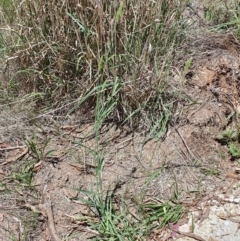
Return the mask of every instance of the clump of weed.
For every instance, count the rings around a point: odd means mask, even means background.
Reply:
[[[240,129],[239,127],[236,129],[231,129],[225,130],[220,134],[218,135],[216,139],[222,144],[227,145],[228,147],[229,152],[232,158],[232,159],[236,159],[240,158]]]
[[[112,183],[108,188],[104,188],[102,175],[102,171],[104,166],[104,153],[96,148],[89,151],[92,153],[96,168],[96,172],[95,181],[92,182],[89,189],[80,189],[79,194],[77,198],[84,204],[88,206],[89,210],[88,215],[83,215],[75,217],[78,220],[84,221],[93,231],[98,233],[92,240],[127,240],[131,241],[136,240],[146,240],[146,236],[155,228],[162,228],[171,223],[177,223],[177,222],[185,211],[182,205],[178,204],[177,199],[177,193],[174,193],[173,202],[162,202],[159,200],[155,200],[144,202],[133,197],[131,201],[126,199],[124,194],[120,199],[117,191],[128,181],[120,180]],[[159,171],[147,180],[147,183],[151,182],[155,176],[159,174]],[[96,142],[98,142],[98,138],[96,138]]]
[[[40,144],[40,143],[35,134],[33,132],[33,137],[31,138],[26,138],[25,142],[29,149],[31,154],[35,160],[35,162],[38,162],[43,160],[49,156],[54,150],[48,150],[47,152],[46,148],[47,148],[50,141],[50,139],[46,139],[43,143],[44,144]]]
[[[97,97],[100,93],[108,101],[112,93],[116,93],[112,97],[115,101],[113,109],[108,113],[106,118],[116,121],[129,122],[136,126],[141,123],[142,116],[147,116],[146,112],[158,117],[147,119],[147,125],[154,123],[163,110],[163,104],[172,100],[168,90],[168,85],[165,79],[174,57],[174,47],[184,39],[184,27],[181,13],[185,6],[185,1],[170,0],[150,1],[130,1],[126,0],[102,1],[85,1],[69,0],[62,2],[56,1],[39,0],[35,1],[27,0],[25,1],[16,1],[16,19],[17,23],[16,30],[19,35],[18,45],[14,47],[14,53],[12,57],[20,70],[15,72],[11,82],[28,92],[36,91],[44,93],[44,99],[40,101],[54,106],[58,106],[70,99],[77,99],[76,104],[72,110],[73,111],[83,104],[87,111],[95,108]]]
[[[183,207],[179,204],[177,204],[169,202],[151,202],[141,205],[141,207],[144,213],[147,223],[148,224],[152,224],[152,223],[157,221],[157,227],[162,227],[170,223],[177,223],[184,211]]]
[[[14,7],[13,0],[0,0],[0,22],[1,24],[8,23],[12,23],[14,20],[15,15],[15,11]]]
[[[235,0],[226,0],[222,1],[219,1],[219,3],[215,2],[213,3],[209,3],[205,5],[205,18],[213,23],[213,29],[218,30],[226,30],[233,29],[236,33],[239,38],[240,36],[240,20],[239,22],[240,16],[240,9],[239,2]]]
[[[13,174],[11,176],[12,179],[17,181],[18,182],[22,184],[25,184],[30,186],[32,182],[33,176],[33,161],[23,160],[23,164],[17,168],[19,168],[15,173],[13,170]]]

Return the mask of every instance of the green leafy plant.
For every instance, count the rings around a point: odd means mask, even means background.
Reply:
[[[188,71],[192,63],[193,58],[191,56],[185,63],[183,72],[185,75]]]
[[[32,180],[33,176],[33,170],[34,162],[32,161],[27,161],[26,164],[23,165],[17,172],[13,173],[12,178],[18,181],[23,184],[30,185],[31,185]]]
[[[240,156],[240,130],[238,127],[236,130],[232,129],[225,130],[220,134],[216,138],[220,143],[228,146],[229,153],[230,153],[233,159],[239,158]]]
[[[113,112],[116,111],[117,103],[118,105],[119,98],[118,94],[121,88],[121,86],[117,78],[113,83],[106,81],[103,85],[99,85],[100,89],[99,88],[99,93],[97,94],[97,98],[95,112],[95,127],[96,133],[99,131],[102,126],[102,125],[106,119],[110,117]],[[109,88],[108,93],[106,93],[106,88]],[[98,134],[95,136],[99,136]]]
[[[209,5],[205,7],[204,16],[208,21],[214,21],[212,22],[216,25],[220,24],[224,24],[226,22],[230,20],[230,12],[225,10],[224,5],[219,4],[218,6],[211,4],[209,4]]]
[[[232,129],[227,129],[229,130],[225,130],[220,134],[218,135],[216,139],[220,142],[224,144],[228,144],[229,142],[233,142],[238,140],[240,137],[240,132],[237,131]]]
[[[142,224],[138,224],[129,218],[127,208],[124,210],[123,208],[121,211],[115,207],[114,209],[113,200],[113,193],[108,190],[105,196],[100,195],[95,192],[83,191],[88,195],[88,199],[83,202],[93,208],[96,213],[97,219],[92,219],[86,218],[86,222],[87,221],[90,228],[97,231],[100,234],[93,238],[93,240],[119,240],[123,241],[127,240],[132,241],[137,239],[138,237],[140,241],[146,232],[146,227]]]
[[[208,176],[219,175],[221,173],[220,170],[219,170],[212,168],[211,169],[207,168],[204,168],[200,171],[203,173]]]
[[[8,23],[12,23],[14,20],[15,14],[16,16],[15,12],[15,8],[14,1],[12,0],[0,0],[0,23],[2,24],[7,22]]]
[[[43,144],[40,145],[38,140],[35,134],[33,132],[33,138],[31,139],[27,138],[25,141],[25,142],[29,149],[31,153],[34,157],[36,160],[36,162],[43,160],[51,154],[54,150],[45,151],[49,143],[50,139],[46,139]]]
[[[216,31],[228,29],[230,28],[235,31],[237,36],[240,37],[240,16],[239,12],[240,8],[238,1],[234,0],[230,1],[219,1],[219,4],[215,4],[211,3],[206,5],[204,10],[205,14],[204,15],[207,20],[212,22],[213,24],[212,28]]]
[[[128,208],[124,205],[124,200],[121,201],[122,205],[118,206],[114,205],[114,195],[117,188],[116,186],[112,191],[110,188],[106,191],[103,190],[102,179],[102,172],[104,161],[103,157],[103,153],[99,152],[93,151],[94,156],[96,165],[96,181],[95,188],[91,187],[90,190],[79,190],[79,193],[87,196],[84,198],[80,198],[80,201],[88,206],[92,212],[94,216],[88,217],[82,217],[80,218],[86,221],[90,228],[98,232],[98,234],[91,240],[117,240],[124,241],[126,240],[133,241],[137,238],[141,239],[146,233],[146,227],[143,225],[139,225],[129,218],[128,213]]]
[[[184,211],[183,207],[181,205],[168,202],[159,203],[155,202],[151,202],[141,205],[141,207],[143,210],[143,212],[147,221],[147,224],[151,224],[156,221],[155,225],[160,228],[170,223],[176,223],[179,219],[183,213]]]
[[[230,153],[233,158],[239,158],[240,156],[240,147],[239,143],[231,143],[228,145],[229,151]]]

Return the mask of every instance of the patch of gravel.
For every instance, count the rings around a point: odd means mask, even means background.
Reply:
[[[199,211],[191,212],[189,215],[188,223],[185,224],[179,228],[179,232],[188,233],[194,230],[194,234],[200,237],[204,240],[213,241],[240,241],[240,232],[239,228],[240,218],[240,209],[239,204],[233,203],[227,203],[223,204],[219,203],[208,208],[206,204],[203,212],[205,212],[209,215],[203,220],[197,220],[201,215]],[[187,237],[176,238],[177,241],[195,241],[195,238]]]

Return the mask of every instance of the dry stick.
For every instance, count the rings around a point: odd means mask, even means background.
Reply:
[[[175,230],[174,229],[175,232],[181,235],[189,237],[199,241],[207,241],[201,237],[196,235],[192,233],[187,232],[183,232]]]
[[[44,212],[47,216],[48,220],[48,224],[52,237],[54,241],[61,241],[61,240],[58,236],[56,232],[54,221],[53,214],[51,206],[51,202],[47,202],[49,203],[45,203],[41,205],[39,205]]]
[[[189,153],[192,157],[193,159],[197,159],[196,158],[189,148],[187,144],[181,134],[178,130],[179,129],[175,128],[176,132],[177,132],[181,139],[184,144],[184,145]]]
[[[81,99],[79,97],[78,99],[73,101],[69,103],[59,107],[53,110],[49,111],[45,113],[32,118],[27,121],[30,121],[43,117],[47,115],[55,112],[64,108],[77,102]]]
[[[12,157],[8,159],[2,163],[0,163],[0,166],[2,166],[15,161],[19,160],[19,159],[24,157],[28,152],[28,148],[26,147],[24,151],[18,155],[14,157]]]
[[[202,103],[201,104],[197,109],[190,113],[190,115],[188,115],[188,119],[189,118],[201,109],[205,104],[209,102],[210,98],[206,98],[208,99]]]
[[[227,217],[219,216],[220,219],[227,220],[235,223],[240,224],[240,220],[235,219],[230,217],[229,218]]]
[[[21,149],[27,147],[25,146],[12,146],[14,147],[0,148],[0,151],[12,150],[17,149]]]

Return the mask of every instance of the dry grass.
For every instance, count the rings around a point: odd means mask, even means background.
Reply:
[[[16,16],[14,42],[11,47],[11,54],[9,59],[14,59],[16,70],[10,81],[13,89],[19,89],[28,92],[43,92],[43,103],[53,106],[59,106],[64,102],[74,99],[79,98],[80,102],[84,102],[88,110],[95,107],[97,96],[100,91],[98,87],[104,85],[100,90],[105,102],[107,97],[117,85],[117,93],[115,97],[116,104],[114,110],[107,116],[116,121],[122,121],[126,120],[134,122],[138,125],[144,111],[148,112],[155,102],[154,113],[163,109],[161,102],[169,99],[165,77],[172,63],[174,46],[184,39],[184,27],[181,15],[185,5],[185,1],[170,0],[152,1],[127,0],[121,1],[117,0],[110,2],[105,0],[101,1],[88,1],[68,0],[63,2],[42,0],[33,1],[27,0],[23,2],[18,1],[14,3]],[[84,101],[80,101],[85,97]]]

